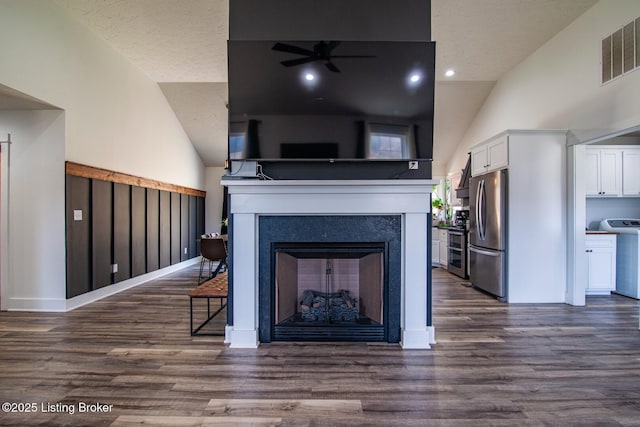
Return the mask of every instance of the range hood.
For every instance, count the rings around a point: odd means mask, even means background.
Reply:
[[[471,172],[470,167],[471,169],[471,153],[470,153],[465,167],[462,171],[462,176],[459,184],[455,191],[456,191],[456,197],[459,199],[469,199],[469,181]]]

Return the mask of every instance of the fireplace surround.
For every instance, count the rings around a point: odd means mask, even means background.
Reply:
[[[271,181],[232,179],[224,179],[222,184],[228,187],[230,199],[229,249],[230,253],[228,324],[225,331],[225,341],[233,348],[255,348],[262,342],[273,341],[274,291],[276,246],[293,252],[291,245],[321,244],[355,248],[362,245],[382,246],[385,282],[382,293],[383,317],[383,337],[374,339],[363,336],[358,340],[397,342],[405,349],[426,349],[435,343],[435,334],[431,320],[430,288],[431,284],[430,255],[431,244],[430,195],[434,180],[281,180]],[[324,255],[317,259],[336,259]],[[337,340],[342,338],[325,337],[321,339]]]

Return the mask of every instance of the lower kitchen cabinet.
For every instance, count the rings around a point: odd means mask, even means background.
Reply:
[[[616,234],[587,234],[585,241],[588,263],[588,282],[586,290],[586,295],[608,295],[615,289],[616,279]]]
[[[436,266],[435,267],[439,266],[440,257],[439,252],[440,247],[439,246],[439,229],[435,227],[432,230],[432,266]]]
[[[439,263],[441,268],[447,269],[448,261],[448,229],[438,229],[439,243]]]

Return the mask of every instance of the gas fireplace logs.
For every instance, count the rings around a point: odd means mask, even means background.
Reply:
[[[357,320],[359,311],[358,307],[357,300],[349,296],[349,291],[343,290],[333,293],[325,293],[312,290],[305,290],[300,305],[302,318],[306,321],[325,321],[329,320],[336,321],[353,321]]]

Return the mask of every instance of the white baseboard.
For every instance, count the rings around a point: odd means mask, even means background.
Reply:
[[[18,311],[41,312],[67,312],[66,303],[67,300],[60,298],[21,298],[9,298],[9,302],[7,311]]]
[[[201,257],[196,257],[189,260],[149,273],[142,275],[111,285],[68,299],[40,298],[9,298],[8,311],[58,312],[66,312],[115,294],[127,289],[131,288],[198,263]]]
[[[410,330],[402,329],[402,335],[400,344],[403,349],[430,349],[431,345],[429,344],[435,343],[435,333],[432,325],[423,329],[415,330]]]
[[[142,275],[108,286],[66,300],[66,309],[69,311],[90,303],[118,293],[174,272],[200,262],[200,257],[196,257],[189,260],[149,273]]]
[[[245,330],[241,330],[232,327],[231,332],[230,348],[234,348],[255,349],[259,347],[258,331],[255,329]]]

